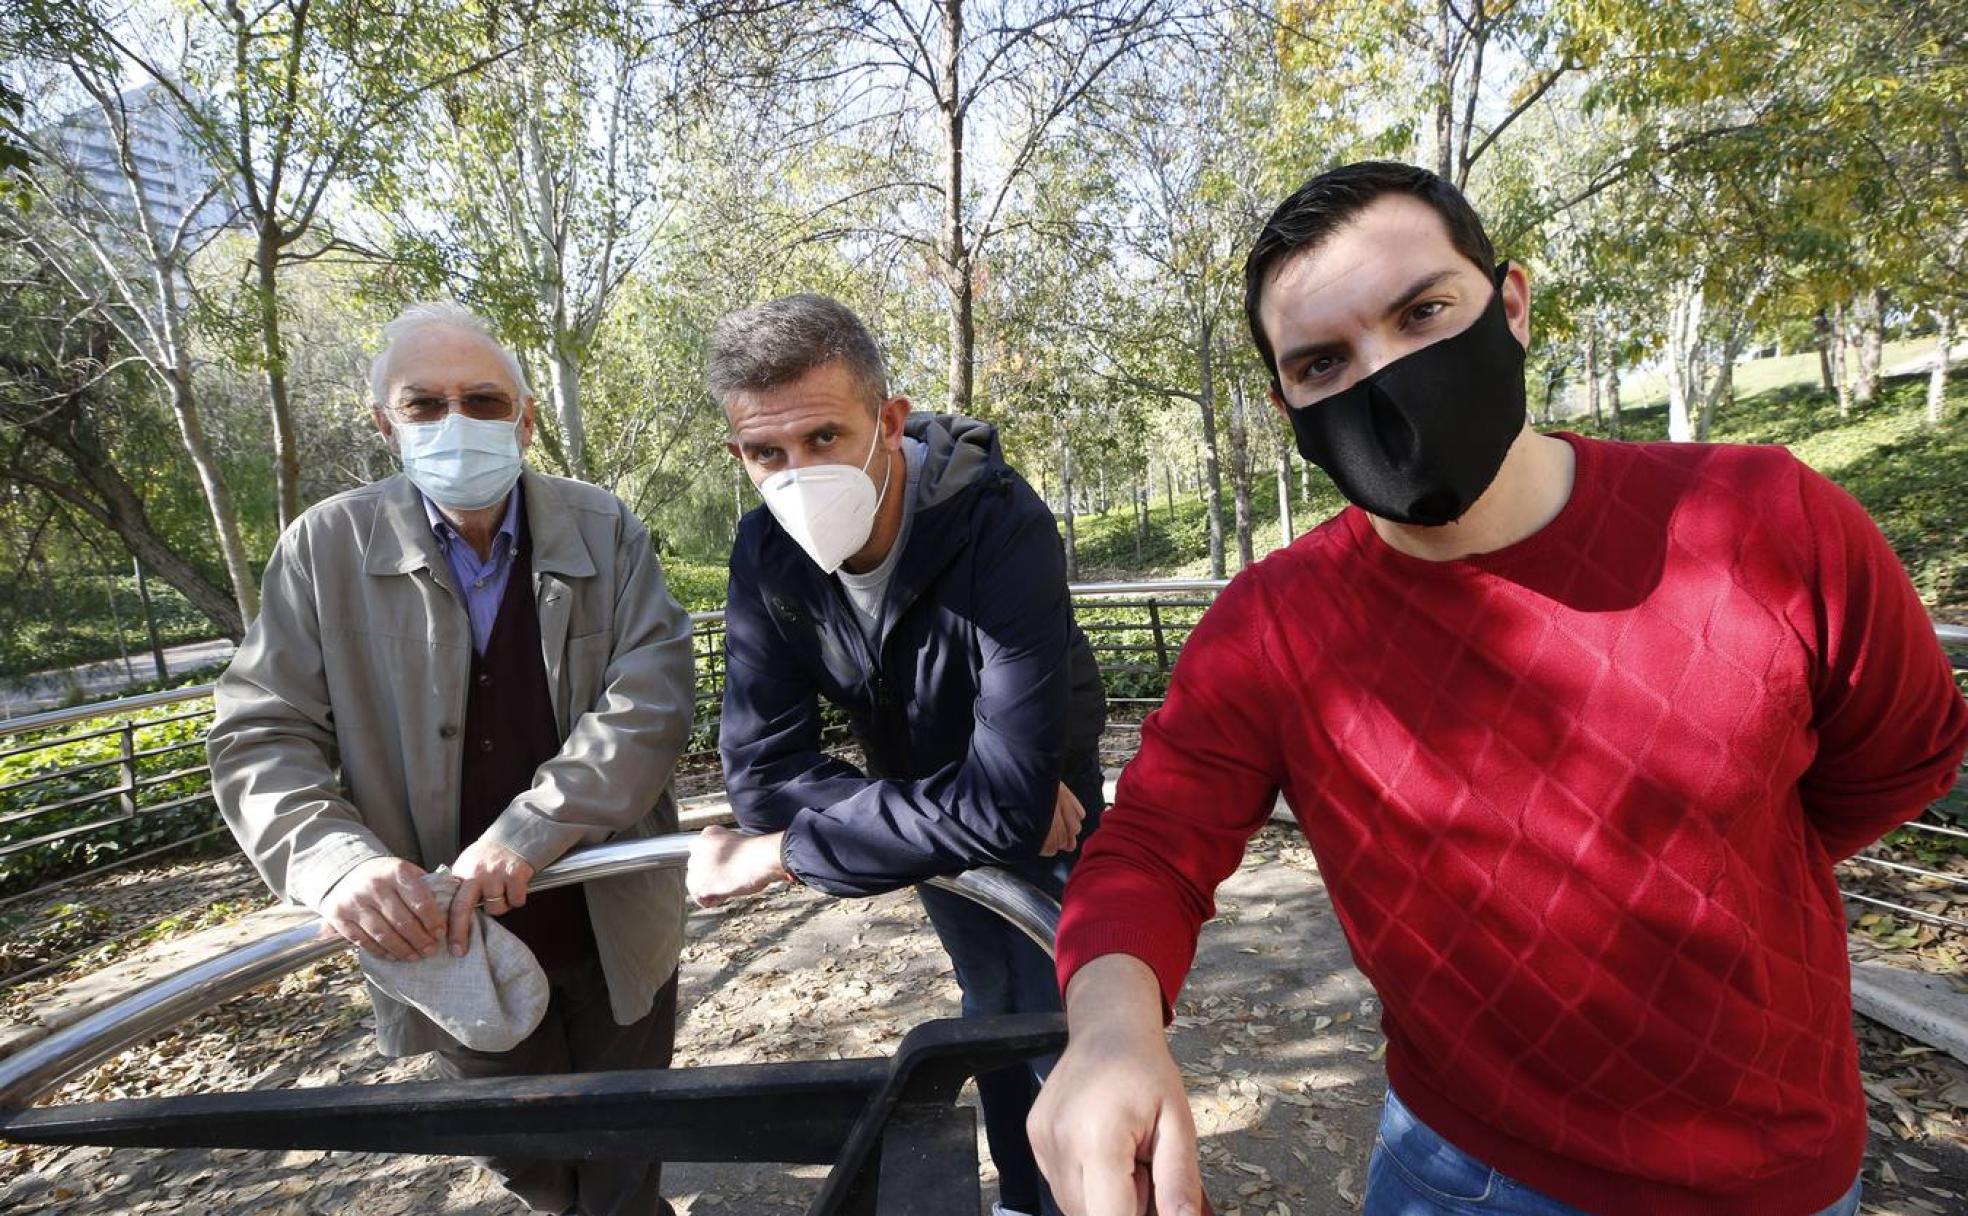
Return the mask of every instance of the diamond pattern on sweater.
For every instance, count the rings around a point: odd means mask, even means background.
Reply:
[[[1077,965],[1081,939],[1100,938],[1102,875],[1121,868],[1134,817],[1157,843],[1156,870],[1194,886],[1174,907],[1205,906],[1269,774],[1304,826],[1356,959],[1385,999],[1390,1071],[1423,1118],[1447,1120],[1468,1150],[1561,1196],[1587,1178],[1621,1178],[1623,1210],[1701,1213],[1746,1209],[1689,1197],[1826,1186],[1864,1142],[1840,906],[1813,814],[1864,815],[1877,832],[1916,812],[1968,735],[1968,723],[1903,571],[1850,499],[1777,450],[1573,441],[1580,475],[1561,516],[1521,545],[1468,561],[1430,564],[1394,552],[1351,510],[1245,574],[1197,629],[1104,827],[1079,868],[1061,935],[1062,974]],[[1828,674],[1857,667],[1825,654],[1850,587],[1818,584],[1820,569],[1872,569],[1899,601],[1862,606],[1869,628],[1898,619],[1900,631],[1867,642],[1903,665],[1893,684],[1911,714],[1940,715],[1924,752],[1869,756],[1905,792],[1877,801],[1806,806],[1800,785],[1819,753],[1818,704]],[[1182,934],[1181,914],[1135,906],[1130,931]],[[1168,992],[1190,956],[1181,944],[1156,965]],[[1193,798],[1220,791],[1224,823]],[[1235,771],[1211,767],[1209,756],[1242,754]]]

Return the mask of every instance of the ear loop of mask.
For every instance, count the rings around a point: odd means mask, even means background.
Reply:
[[[885,474],[883,483],[879,490],[874,512],[878,514],[885,500],[886,491],[892,479],[893,466],[892,461],[886,461],[885,466]],[[869,455],[865,460],[861,470],[865,475],[868,467],[872,462],[875,452],[882,449],[883,432],[879,412],[877,418],[877,432]]]

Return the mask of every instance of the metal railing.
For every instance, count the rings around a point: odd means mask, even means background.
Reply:
[[[319,916],[272,933],[153,983],[0,1060],[0,1112],[24,1108],[67,1079],[205,1009],[350,946],[329,931]],[[572,851],[537,874],[529,888],[535,892],[638,871],[682,868],[687,862],[695,832],[598,844]],[[1059,919],[1058,903],[1027,882],[1006,871],[982,868],[927,880],[997,913],[1051,955]]]
[[[0,749],[0,761],[114,738],[109,755],[51,769],[0,785],[0,829],[39,820],[50,830],[0,842],[0,859],[123,829],[162,813],[210,805],[209,770],[203,755],[203,736],[148,746],[168,725],[211,718],[213,684],[203,684],[37,714],[0,723],[0,740],[28,740]],[[1210,601],[1193,593],[1221,589],[1225,580],[1076,584],[1071,591],[1091,645],[1109,677],[1145,679],[1147,691],[1167,676],[1182,642]],[[687,770],[716,771],[716,728],[723,690],[723,611],[692,613],[695,678],[692,744],[682,759]],[[222,835],[225,829],[214,824],[138,851],[122,850],[55,878],[9,891],[0,879],[0,907]],[[68,961],[61,957],[1,980],[1,987]],[[108,724],[78,733],[63,732],[66,727],[100,722]],[[1152,703],[1158,697],[1129,697],[1122,693],[1115,702]],[[163,765],[162,757],[184,755],[187,763]],[[179,706],[191,708],[157,717],[143,715]]]
[[[145,747],[144,733],[175,723],[210,717],[211,684],[42,713],[3,724],[0,739],[48,734],[73,725],[109,720],[111,724],[84,732],[37,739],[0,750],[0,759],[114,737],[112,754],[0,785],[0,809],[51,786],[89,782],[113,773],[113,781],[12,810],[0,810],[0,827],[102,806],[104,813],[0,845],[0,858],[134,823],[143,818],[210,802],[209,771],[200,752],[194,764],[174,765],[161,759],[203,747],[203,738]],[[1182,643],[1227,579],[1076,583],[1070,589],[1077,617],[1108,680],[1110,704],[1156,705]],[[691,613],[696,663],[693,745],[684,760],[714,772],[716,726],[722,694],[724,612]],[[124,852],[80,871],[0,897],[0,907],[223,834],[224,828],[214,827],[136,852]],[[1925,881],[1968,886],[1962,876],[1861,854],[1850,861]],[[1852,898],[1953,930],[1968,930],[1968,921],[1855,894]],[[1968,627],[1936,623],[1935,632],[1958,668],[1968,668]],[[1917,820],[1904,826],[1910,831],[1968,841],[1968,831]],[[100,941],[0,982],[16,982],[102,945]],[[202,701],[198,709],[142,720],[138,715]],[[147,797],[158,789],[167,797]]]

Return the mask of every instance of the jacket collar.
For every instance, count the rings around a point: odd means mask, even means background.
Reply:
[[[447,568],[417,488],[400,472],[382,483],[364,564],[365,573],[373,575],[406,575],[420,568],[441,574]],[[568,515],[568,508],[550,478],[528,469],[522,471],[520,483],[532,547],[531,562],[534,573],[552,573],[573,577],[592,577],[598,571],[590,551]]]
[[[569,507],[559,491],[554,479],[527,469],[522,472],[521,483],[532,548],[531,563],[535,573],[549,573],[583,578],[596,576],[597,566],[583,536],[575,525]]]

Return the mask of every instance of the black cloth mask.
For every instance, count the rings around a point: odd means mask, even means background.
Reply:
[[[1347,499],[1376,516],[1406,524],[1440,527],[1462,517],[1494,480],[1526,417],[1525,350],[1508,328],[1500,287],[1509,266],[1497,270],[1497,289],[1483,313],[1462,332],[1405,355],[1337,394],[1287,411],[1300,455],[1329,474]]]

